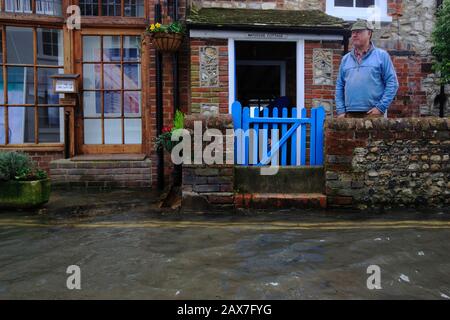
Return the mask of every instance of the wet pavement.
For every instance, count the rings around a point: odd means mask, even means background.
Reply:
[[[158,209],[157,195],[129,190],[106,193],[53,193],[51,202],[45,210],[16,212],[4,210],[0,212],[0,299],[342,299],[450,299],[450,211],[420,212],[407,211],[378,214],[351,213],[347,212],[289,211],[261,214],[245,212],[235,215],[219,214],[186,215],[174,210]],[[66,268],[71,265],[78,265],[81,271],[81,290],[68,290]],[[381,271],[381,289],[368,290],[367,284],[369,265],[378,265]]]

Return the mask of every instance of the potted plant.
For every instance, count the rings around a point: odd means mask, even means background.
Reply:
[[[162,148],[170,153],[175,145],[176,145],[182,141],[182,137],[177,141],[172,141],[172,135],[176,129],[183,129],[184,125],[184,115],[181,111],[177,110],[174,117],[173,126],[167,126],[162,129],[162,134],[156,137],[156,149]]]
[[[153,43],[157,50],[165,52],[173,52],[177,51],[180,47],[183,40],[184,28],[182,24],[179,21],[166,25],[158,23],[152,24],[147,28],[147,32],[151,37]]]
[[[50,195],[50,181],[46,172],[38,168],[26,153],[18,152],[0,152],[0,207],[15,208],[31,208],[39,206],[48,202]]]
[[[169,127],[167,126],[162,129],[162,133],[156,137],[156,141],[155,145],[157,150],[159,149],[163,149],[170,153],[175,146],[182,141],[182,136],[176,141],[172,141],[172,136],[176,129],[184,129],[184,115],[181,111],[177,110],[174,117],[173,126]],[[182,164],[174,164],[173,177],[174,186],[178,186],[181,185],[182,173]]]

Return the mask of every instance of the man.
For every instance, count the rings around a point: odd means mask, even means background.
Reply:
[[[352,25],[352,37],[353,49],[343,57],[338,74],[336,88],[336,110],[339,118],[344,117],[355,117],[359,118],[368,117],[380,117],[384,115],[392,102],[398,90],[398,82],[395,70],[389,55],[386,51],[375,47],[371,40],[373,32],[373,28],[371,24],[364,20],[359,20]]]

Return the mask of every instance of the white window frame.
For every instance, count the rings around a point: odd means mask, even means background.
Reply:
[[[334,5],[335,1],[333,0],[326,0],[326,13],[333,16],[341,18],[347,21],[355,21],[358,19],[365,19],[371,21],[376,20],[375,23],[378,19],[381,22],[392,22],[392,17],[387,15],[387,0],[375,0],[375,5],[372,10],[368,10],[369,8],[343,7],[337,7]],[[376,15],[373,14],[376,13]]]

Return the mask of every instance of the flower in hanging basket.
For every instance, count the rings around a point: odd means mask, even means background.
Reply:
[[[183,39],[184,31],[183,25],[179,22],[173,22],[172,24],[166,25],[158,23],[152,24],[147,28],[147,32],[152,38],[152,42],[157,50],[167,52],[174,52],[178,50],[181,45]]]

